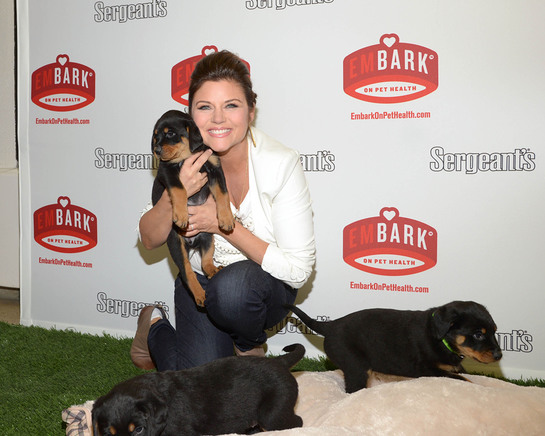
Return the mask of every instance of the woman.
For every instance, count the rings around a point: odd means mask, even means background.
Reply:
[[[176,330],[171,325],[161,307],[153,306],[144,307],[139,317],[137,331],[130,354],[136,366],[148,369],[155,367],[159,370],[190,368],[223,357],[233,355],[233,345],[236,355],[264,355],[263,346],[267,338],[265,331],[280,322],[287,314],[284,304],[293,303],[299,288],[309,279],[315,260],[315,246],[310,195],[298,154],[250,125],[254,121],[256,98],[246,66],[237,56],[226,50],[205,56],[196,66],[191,78],[189,93],[189,111],[199,129],[205,143],[220,157],[236,222],[234,230],[228,234],[219,230],[214,201],[211,196],[204,205],[189,207],[190,218],[185,236],[191,237],[201,232],[209,232],[215,235],[215,263],[223,267],[211,280],[201,274],[199,254],[193,254],[191,262],[206,293],[205,310],[199,309],[179,278],[175,282]],[[164,244],[172,226],[172,209],[166,190],[161,199],[140,218],[139,229],[142,243],[149,250]],[[212,152],[208,151],[184,161],[180,173],[180,179],[190,195],[198,192],[207,181],[206,175],[198,171]]]

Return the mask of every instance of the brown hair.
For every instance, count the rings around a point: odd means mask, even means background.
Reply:
[[[254,107],[256,103],[257,94],[253,91],[249,71],[246,65],[238,56],[227,50],[213,53],[206,56],[197,63],[191,77],[188,98],[189,113],[191,114],[191,110],[193,99],[195,94],[205,82],[210,81],[230,80],[239,84],[243,89],[248,105],[250,109]]]

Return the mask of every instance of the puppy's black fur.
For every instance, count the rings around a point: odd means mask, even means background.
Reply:
[[[469,301],[456,301],[423,311],[405,311],[389,309],[371,309],[359,311],[332,321],[320,322],[311,318],[295,306],[287,306],[310,328],[324,337],[324,350],[330,360],[344,372],[346,392],[351,393],[366,387],[370,371],[409,377],[432,376],[443,376],[466,380],[455,373],[463,370],[461,363],[464,357],[468,356],[482,363],[489,363],[501,359],[502,353],[495,337],[496,325],[485,307],[477,303]]]
[[[213,261],[213,235],[202,232],[191,238],[181,237],[180,230],[187,228],[188,218],[187,205],[198,205],[204,203],[211,193],[216,202],[219,227],[228,233],[234,226],[234,220],[231,210],[225,179],[218,156],[213,154],[201,168],[201,172],[207,172],[208,182],[199,192],[188,198],[187,193],[179,178],[180,167],[187,158],[193,154],[209,149],[204,143],[197,127],[189,115],[176,110],[170,110],[163,114],[155,124],[152,140],[152,151],[159,160],[159,166],[152,190],[152,202],[155,206],[166,188],[172,204],[174,225],[167,239],[167,244],[172,258],[180,271],[181,278],[193,294],[196,302],[200,306],[204,305],[205,293],[190,265],[187,252],[190,248],[199,250],[202,260],[202,270],[207,277],[212,277],[218,270]]]
[[[299,343],[283,348],[289,353],[275,358],[248,356],[222,358],[202,366],[180,371],[168,371],[143,374],[118,384],[107,394],[96,400],[92,410],[95,436],[115,435],[119,436],[182,435],[186,436],[243,433],[256,427],[269,431],[286,429],[302,426],[302,419],[293,412],[298,394],[298,386],[289,369],[303,357],[305,350]]]

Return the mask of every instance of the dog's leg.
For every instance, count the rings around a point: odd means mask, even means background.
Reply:
[[[295,414],[294,410],[298,395],[298,386],[296,380],[290,373],[278,375],[273,388],[267,395],[260,404],[257,417],[259,425],[266,431],[270,431],[281,430],[298,427],[302,427],[303,421],[301,417]]]
[[[267,400],[268,406],[262,405],[261,409],[258,414],[259,425],[263,428],[264,431],[273,431],[301,427],[303,426],[303,422],[302,418],[294,413],[296,398],[291,401],[289,399],[277,397],[274,402]]]
[[[201,266],[204,273],[209,279],[213,277],[221,268],[216,267],[213,260],[214,248],[214,240],[212,235],[208,234],[202,234],[203,238],[201,238],[200,248],[201,260]],[[203,237],[206,236],[206,238]]]
[[[175,255],[176,250],[170,250],[172,257],[179,269],[183,280],[193,295],[197,305],[203,307],[206,296],[204,290],[198,281],[195,273],[190,264],[184,238],[182,237],[176,232],[176,239],[171,239],[167,241],[169,244],[174,243],[180,246],[181,260],[179,255]]]
[[[188,198],[187,196],[187,192],[183,186],[179,187],[170,187],[168,191],[172,206],[172,219],[175,225],[182,229],[186,228],[188,223],[188,219],[187,202]]]
[[[348,393],[353,393],[357,391],[367,387],[368,378],[369,376],[366,368],[360,368],[353,364],[341,369],[343,370],[345,382],[345,391]]]
[[[365,358],[359,350],[352,350],[348,345],[343,343],[341,338],[337,338],[333,339],[326,337],[324,344],[324,349],[329,359],[339,367],[343,371],[345,382],[345,392],[352,393],[367,387],[370,366],[366,362]]]
[[[229,196],[227,191],[223,190],[217,182],[209,179],[209,185],[210,191],[216,203],[218,223],[220,228],[225,231],[229,232],[233,229],[235,224],[233,215],[231,211]]]

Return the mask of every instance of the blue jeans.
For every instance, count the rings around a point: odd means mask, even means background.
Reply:
[[[263,270],[257,263],[247,260],[232,264],[222,269],[210,279],[198,274],[198,279],[206,292],[205,308],[199,308],[195,303],[192,295],[185,287],[178,276],[175,283],[175,300],[176,330],[168,320],[161,320],[151,326],[148,338],[149,349],[158,371],[186,369],[212,361],[216,359],[233,355],[234,351],[233,344],[243,352],[265,343],[267,338],[265,330],[279,323],[289,313],[282,304],[293,304],[297,291]]]

